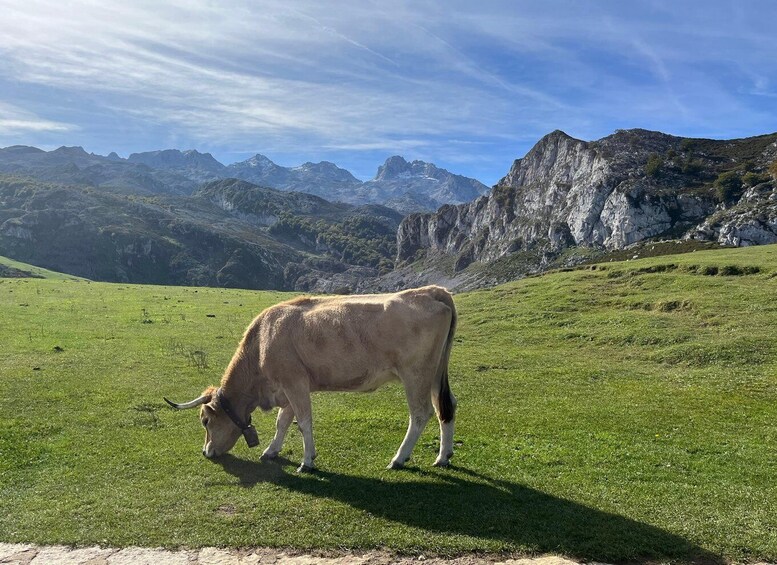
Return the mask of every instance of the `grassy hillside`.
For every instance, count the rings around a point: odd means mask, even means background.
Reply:
[[[466,551],[557,552],[590,560],[777,561],[777,491],[774,487],[777,446],[777,246],[664,256],[558,272],[456,297],[461,322],[452,356],[451,385],[460,402],[453,469],[432,469],[438,432],[431,424],[421,439],[408,469],[397,472],[383,469],[403,437],[407,416],[402,389],[392,384],[370,395],[324,393],[314,397],[319,473],[299,476],[293,471],[302,454],[300,433],[292,429],[280,463],[259,463],[259,452],[239,443],[233,454],[213,463],[200,455],[203,434],[194,412],[178,413],[164,406],[162,395],[186,401],[219,379],[245,326],[259,310],[289,296],[281,293],[122,285],[46,279],[0,279],[0,400],[5,408],[0,434],[0,541],[78,544],[280,546],[301,548],[382,547],[398,550],[449,553]],[[254,414],[262,445],[272,436],[274,416]]]
[[[41,278],[57,280],[86,280],[76,276],[65,274],[20,262],[6,257],[0,256],[0,278]]]

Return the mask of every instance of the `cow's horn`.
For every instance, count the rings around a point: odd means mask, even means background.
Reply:
[[[179,410],[193,408],[206,403],[211,400],[211,395],[203,395],[189,402],[183,403],[176,403],[171,401],[165,397],[163,397],[168,404],[174,408]]]

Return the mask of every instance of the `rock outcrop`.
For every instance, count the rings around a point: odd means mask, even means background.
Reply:
[[[545,136],[523,158],[516,160],[507,175],[487,195],[465,204],[444,206],[432,214],[411,214],[399,225],[397,265],[408,264],[427,254],[455,257],[454,270],[459,271],[473,262],[488,263],[517,252],[534,252],[538,262],[571,246],[619,249],[653,237],[680,237],[713,238],[724,244],[742,245],[775,241],[774,184],[768,181],[742,195],[740,203],[715,216],[722,207],[716,184],[720,174],[732,171],[748,180],[745,171],[752,170],[756,178],[777,155],[777,134],[730,141],[687,139],[644,130],[621,130],[594,143],[577,140],[558,130]]]
[[[686,234],[685,238],[707,241],[716,241],[723,245],[742,247],[747,246],[777,243],[777,183],[770,183],[766,182],[750,188],[736,205],[719,211],[707,218],[703,223]]]

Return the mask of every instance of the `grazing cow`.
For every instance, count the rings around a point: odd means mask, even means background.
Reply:
[[[451,294],[442,287],[428,286],[390,294],[320,297],[301,297],[267,308],[249,325],[218,387],[208,387],[198,399],[180,405],[164,399],[176,409],[200,407],[200,418],[206,432],[203,454],[209,458],[223,454],[232,448],[242,433],[251,448],[259,443],[250,414],[258,407],[265,411],[279,406],[275,436],[261,457],[270,460],[279,454],[288,428],[295,417],[303,436],[304,456],[299,472],[313,469],[316,454],[313,437],[310,393],[317,391],[373,391],[388,381],[399,380],[404,386],[411,420],[404,439],[389,465],[391,469],[402,468],[435,409],[440,425],[440,450],[434,465],[446,467],[452,454],[456,400],[449,388],[448,363],[457,317]]]

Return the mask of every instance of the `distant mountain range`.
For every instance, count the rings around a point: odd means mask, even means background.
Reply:
[[[675,252],[721,245],[741,246],[777,243],[777,133],[732,140],[682,138],[644,129],[621,130],[596,141],[582,141],[557,130],[545,136],[524,156],[515,160],[505,177],[486,194],[484,185],[420,161],[408,162],[399,156],[388,158],[371,181],[362,182],[330,162],[306,163],[297,167],[282,167],[261,155],[225,167],[206,152],[169,150],[133,154],[128,157],[91,155],[78,146],[47,151],[21,145],[0,149],[0,255],[97,280],[280,289],[319,292],[368,292],[411,287],[433,282],[459,290],[488,286],[547,269],[610,257],[627,258],[669,247]]]
[[[44,180],[151,193],[190,195],[206,182],[229,178],[245,180],[258,185],[286,191],[306,192],[333,201],[359,205],[383,204],[403,213],[434,210],[446,203],[458,204],[468,202],[487,192],[488,188],[477,180],[454,174],[423,161],[408,162],[400,156],[392,156],[380,167],[374,179],[363,183],[347,171],[330,162],[306,163],[296,167],[282,167],[260,153],[244,161],[225,166],[208,153],[191,150],[183,151],[172,149],[131,154],[126,160],[113,153],[103,156],[88,153],[80,147],[64,147],[48,152],[33,147],[11,146],[0,150],[0,172],[19,174]]]

